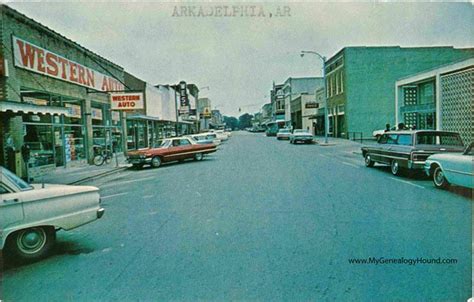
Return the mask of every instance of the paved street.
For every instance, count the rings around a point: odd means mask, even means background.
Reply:
[[[394,178],[386,167],[365,168],[362,157],[337,146],[294,145],[265,136],[260,133],[234,132],[230,140],[222,145],[222,149],[200,162],[189,161],[163,166],[157,169],[128,170],[96,180],[92,184],[101,188],[102,199],[106,212],[101,220],[69,232],[58,232],[58,244],[54,255],[37,263],[20,266],[8,265],[3,275],[2,295],[5,301],[174,300],[256,300],[319,301],[323,300],[356,301],[378,300],[383,301],[464,301],[471,296],[472,203],[466,190],[437,191],[430,181],[422,177],[408,178]],[[458,259],[455,264],[349,264],[349,258],[441,258]]]

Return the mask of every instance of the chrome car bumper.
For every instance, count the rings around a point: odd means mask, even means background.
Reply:
[[[416,161],[408,160],[408,169],[419,170],[421,170],[425,168],[425,161]]]
[[[149,164],[151,162],[152,158],[136,158],[130,159],[130,157],[127,161],[129,162],[127,163],[134,164]]]

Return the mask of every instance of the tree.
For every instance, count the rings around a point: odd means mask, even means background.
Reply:
[[[239,126],[239,120],[235,117],[224,116],[224,122],[226,125],[226,127],[231,128],[233,130],[238,128]]]
[[[239,127],[240,129],[244,129],[250,127],[252,127],[252,120],[253,116],[251,114],[245,113],[239,117]]]

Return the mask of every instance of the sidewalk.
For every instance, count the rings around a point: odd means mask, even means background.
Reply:
[[[315,138],[318,145],[325,148],[336,148],[343,151],[350,153],[361,155],[362,154],[361,150],[361,146],[374,144],[377,142],[374,140],[365,140],[361,143],[360,141],[353,141],[348,139],[328,137],[328,144],[325,144],[325,140],[324,136],[316,136]]]
[[[126,169],[131,166],[131,165],[126,162],[123,154],[119,154],[117,159],[118,161],[118,166],[116,165],[116,161],[115,156],[112,160],[110,164],[105,164],[101,166],[89,165],[78,167],[71,167],[65,168],[59,167],[53,172],[33,180],[32,183],[41,183],[64,184],[78,184],[87,180],[115,173]]]

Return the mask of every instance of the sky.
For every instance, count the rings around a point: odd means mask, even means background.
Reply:
[[[200,97],[210,97],[213,107],[228,115],[237,116],[246,112],[253,113],[258,112],[263,104],[270,102],[269,94],[273,83],[283,83],[288,77],[304,77],[321,76],[322,62],[315,56],[300,57],[300,50],[313,50],[329,58],[343,48],[349,46],[399,46],[406,47],[435,46],[474,47],[474,11],[472,3],[436,3],[288,2],[265,2],[261,3],[239,2],[134,2],[7,2],[8,5],[96,53],[121,66],[128,72],[151,84],[173,84],[183,80],[201,87]]]

